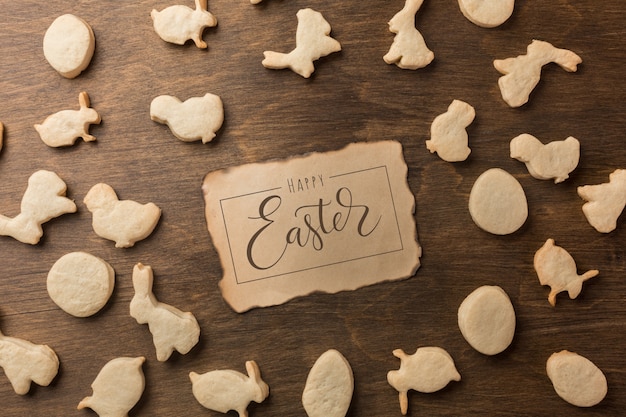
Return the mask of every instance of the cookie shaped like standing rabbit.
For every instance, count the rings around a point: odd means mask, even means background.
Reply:
[[[252,400],[260,404],[269,396],[269,387],[261,378],[260,370],[255,361],[247,361],[245,365],[248,376],[233,370],[214,370],[200,375],[192,371],[189,375],[192,385],[192,391],[194,396],[199,403],[208,409],[224,413],[234,409],[240,417],[248,417],[247,407]]]
[[[170,305],[158,301],[152,291],[153,283],[153,272],[151,267],[139,263],[133,268],[132,281],[135,292],[130,304],[130,314],[140,324],[148,324],[149,329],[153,336],[153,342],[156,348],[157,360],[162,362],[167,360],[175,350],[182,354],[186,354],[198,343],[200,330],[197,320],[192,313],[182,311]]]
[[[196,46],[203,49],[208,47],[207,43],[202,40],[202,35],[205,28],[209,27],[213,27],[217,25],[217,20],[214,15],[207,11],[207,0],[195,0],[195,10],[183,5],[176,5],[170,6],[160,11],[153,9],[151,15],[155,31],[164,41],[180,45],[182,45],[188,40],[193,40]]]

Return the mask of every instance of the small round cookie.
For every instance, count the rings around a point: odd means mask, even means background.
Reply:
[[[517,231],[526,221],[528,214],[528,207],[525,193],[520,183],[509,173],[499,168],[493,168],[486,171],[478,177],[473,186],[469,198],[469,212],[475,223],[482,229],[495,235],[506,235]]]
[[[67,78],[75,78],[84,70],[88,67],[95,49],[95,36],[90,26],[82,19],[71,14],[65,14],[55,19],[46,31],[43,41],[43,50],[45,58],[53,68],[63,76]]]
[[[505,291],[498,286],[490,286],[486,285],[478,288],[466,297],[458,309],[458,326],[463,336],[470,345],[479,352],[488,355],[494,355],[503,351],[509,346],[513,339],[515,331],[516,321],[515,311],[509,298]]]
[[[458,0],[459,6],[461,11],[466,18],[478,26],[486,28],[491,28],[496,27],[502,24],[512,15],[514,7],[515,0]]]
[[[87,317],[96,313],[106,304],[112,293],[115,282],[115,271],[106,261],[85,252],[73,252],[65,255],[57,260],[50,270],[47,277],[47,290],[52,300],[67,313],[76,317]]]

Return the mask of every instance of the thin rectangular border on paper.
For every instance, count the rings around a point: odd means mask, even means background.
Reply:
[[[282,273],[257,278],[239,283],[235,261],[233,256],[230,238],[224,212],[223,202],[226,201],[257,194],[260,194],[282,189],[284,187],[277,187],[259,191],[247,193],[220,199],[220,209],[222,212],[222,217],[230,254],[236,285],[242,285],[258,281],[297,273],[336,265],[384,255],[391,253],[400,252],[404,250],[404,245],[398,219],[397,211],[386,164],[376,167],[368,168],[330,176],[328,178],[335,178],[343,176],[353,175],[358,173],[380,169],[384,169],[387,182],[387,186],[390,194],[394,217],[399,238],[400,248],[379,253],[344,260]]]

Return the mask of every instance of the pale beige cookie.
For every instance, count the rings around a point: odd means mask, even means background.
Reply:
[[[147,238],[152,232],[160,219],[161,211],[154,203],[141,204],[131,200],[119,200],[114,189],[107,184],[99,183],[91,188],[83,200],[89,211],[93,214],[92,225],[95,232],[98,236],[114,241],[117,248],[125,248],[133,246],[136,242]]]
[[[309,372],[302,396],[302,403],[308,417],[344,417],[349,409],[354,389],[354,381],[352,369],[346,358],[338,350],[330,349],[319,357]]]
[[[47,274],[47,291],[54,303],[67,313],[76,317],[87,317],[93,315],[102,309],[109,299],[113,291],[115,283],[115,271],[107,262],[100,258],[85,252],[71,252],[58,259]]]
[[[257,4],[261,3],[262,0],[250,0],[250,3],[253,4]]]
[[[395,64],[400,68],[404,69],[415,70],[427,66],[434,58],[434,53],[427,47],[424,39],[420,32],[415,28],[415,17],[424,0],[406,0],[403,9],[396,13],[388,23],[389,27],[389,31],[396,34],[393,42],[387,54],[383,56],[383,60],[388,64]]]
[[[29,392],[32,381],[41,386],[48,386],[58,373],[59,363],[58,357],[54,351],[46,345],[38,345],[22,339],[5,336],[0,331],[0,367],[2,367],[14,390],[17,394],[24,395]]]
[[[606,395],[608,390],[608,386],[606,378],[602,371],[592,362],[588,359],[578,354],[563,349],[562,351],[552,354],[547,361],[546,366],[547,375],[551,381],[556,392],[562,399],[573,405],[580,407],[591,407],[596,405],[602,401]]]
[[[475,182],[471,190],[469,200],[469,212],[475,223],[483,230],[498,235],[510,234],[518,230],[526,221],[528,214],[527,200],[521,184],[509,173],[499,168],[492,168],[481,174]]]
[[[269,396],[269,386],[262,380],[259,368],[255,361],[247,361],[245,365],[248,375],[232,370],[216,370],[201,374],[190,372],[189,376],[192,383],[192,392],[197,401],[206,408],[223,413],[233,410],[237,412],[240,417],[248,417],[247,407],[252,400],[260,404]]]
[[[305,9],[300,9],[296,14],[298,22],[296,33],[296,48],[288,53],[282,53],[270,51],[265,51],[262,63],[263,66],[270,69],[278,69],[289,68],[298,74],[305,78],[309,78],[315,69],[312,62],[331,53],[340,51],[341,47],[340,43],[329,35],[331,31],[331,26],[324,18],[322,14],[309,8]]]
[[[599,232],[604,233],[608,233],[616,229],[617,225],[617,220],[626,206],[626,169],[618,169],[609,174],[609,183],[605,183],[596,185],[587,185],[578,187],[577,191],[579,196],[587,202],[582,207],[583,212],[589,223]]]
[[[494,60],[494,66],[503,76],[499,78],[498,83],[504,101],[511,107],[519,107],[528,102],[531,93],[540,80],[542,67],[553,62],[557,64],[567,72],[577,72],[577,65],[583,61],[579,56],[570,50],[557,48],[545,41],[534,40],[528,45],[526,54],[511,58]]]
[[[387,380],[390,385],[399,392],[399,397],[401,412],[405,416],[408,411],[408,391],[413,390],[424,393],[432,393],[441,390],[452,381],[460,381],[461,377],[456,368],[453,360],[447,351],[439,347],[420,347],[414,354],[410,355],[406,354],[402,349],[397,349],[393,351],[393,355],[401,360],[400,369],[387,372]]]
[[[45,58],[53,68],[63,76],[67,78],[75,78],[88,67],[95,49],[95,37],[92,28],[82,19],[71,14],[65,14],[55,19],[45,33],[43,41],[43,50]]]
[[[475,349],[479,352],[486,355],[495,355],[505,350],[511,343],[515,334],[516,320],[514,308],[506,292],[498,286],[483,286],[476,289],[464,299],[458,310],[458,326],[465,340]]]
[[[525,163],[530,174],[535,178],[543,180],[554,179],[554,183],[559,183],[569,178],[569,174],[577,167],[580,156],[580,144],[578,140],[571,136],[561,141],[554,141],[544,144],[530,134],[521,134],[510,141],[510,157]]]
[[[44,170],[40,170],[30,175],[27,188],[21,200],[21,213],[12,218],[0,215],[0,235],[13,237],[21,242],[36,245],[43,235],[42,224],[63,214],[76,212],[77,208],[73,201],[65,197],[67,187],[64,181],[53,172]]]
[[[437,152],[438,156],[445,161],[450,162],[456,162],[466,160],[472,150],[468,146],[468,135],[466,129],[472,122],[475,116],[475,111],[473,107],[467,103],[459,100],[453,100],[446,112],[436,117],[431,124],[431,139],[426,141],[426,147],[432,153]]]
[[[202,140],[203,143],[208,143],[216,136],[216,132],[221,128],[224,118],[223,103],[219,96],[208,93],[201,97],[193,97],[181,102],[178,98],[168,95],[162,95],[157,97],[152,100],[150,108],[150,116],[153,121],[167,125],[175,136],[182,141],[187,142]]]
[[[42,124],[35,124],[34,126],[44,143],[51,147],[69,146],[74,144],[77,138],[82,138],[85,142],[96,141],[95,137],[89,134],[89,126],[92,124],[99,124],[101,120],[100,115],[92,108],[90,108],[90,101],[86,92],[81,92],[79,95],[80,110],[62,110],[47,117]]]
[[[192,40],[198,48],[207,48],[207,43],[201,38],[205,28],[217,26],[217,20],[214,15],[207,11],[207,0],[195,0],[195,10],[183,5],[176,5],[170,6],[161,11],[153,9],[151,13],[154,29],[161,39],[167,42],[182,45],[188,40]]]
[[[555,245],[554,239],[548,239],[540,249],[534,254],[534,267],[537,273],[541,285],[545,285],[550,286],[550,292],[548,298],[549,303],[555,307],[557,293],[567,291],[570,299],[576,298],[582,290],[582,286],[583,282],[599,274],[599,270],[590,270],[581,275],[577,275],[577,270],[575,262],[571,255],[564,248]]]
[[[111,360],[103,367],[91,385],[94,395],[86,397],[78,404],[77,409],[91,408],[101,417],[128,417],[128,413],[141,398],[145,387],[145,379],[141,365],[145,362],[145,357],[119,357]]]
[[[490,28],[496,27],[504,23],[513,14],[515,0],[458,0],[459,7],[464,16],[473,23],[481,27]]]
[[[0,122],[0,150],[2,150],[3,145],[4,131],[4,127],[3,123]]]
[[[182,354],[188,353],[199,341],[200,328],[196,319],[192,313],[182,311],[170,305],[158,301],[152,291],[153,283],[153,273],[151,267],[139,263],[134,266],[132,277],[132,281],[135,292],[130,304],[130,315],[140,324],[148,324],[149,329],[153,336],[153,341],[156,351],[158,361],[166,361],[175,350]]]

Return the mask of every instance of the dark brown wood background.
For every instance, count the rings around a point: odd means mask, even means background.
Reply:
[[[255,359],[272,391],[265,403],[250,406],[252,416],[304,416],[301,395],[309,369],[320,354],[331,347],[340,350],[351,363],[355,378],[355,390],[349,416],[400,416],[396,391],[386,383],[386,373],[400,365],[390,352],[399,347],[412,354],[419,346],[440,345],[451,354],[463,379],[434,394],[410,393],[410,415],[565,416],[619,416],[626,408],[626,225],[622,216],[614,233],[599,234],[586,222],[575,187],[606,182],[611,171],[626,167],[625,10],[623,0],[518,1],[512,18],[500,28],[483,29],[463,18],[456,1],[426,0],[415,21],[436,59],[427,68],[408,72],[382,61],[393,39],[386,22],[403,7],[403,1],[266,0],[256,7],[243,0],[209,0],[209,10],[215,14],[220,26],[204,31],[209,50],[165,43],[153,32],[150,9],[163,9],[173,3],[162,1],[3,1],[0,10],[0,119],[5,125],[5,145],[0,154],[0,213],[15,216],[29,176],[38,169],[54,170],[68,184],[68,196],[76,201],[80,210],[45,224],[43,241],[33,247],[6,237],[0,238],[0,328],[4,334],[51,346],[61,359],[60,372],[50,387],[34,387],[27,396],[17,396],[0,370],[0,413],[4,416],[94,416],[92,410],[75,410],[101,367],[116,356],[145,356],[146,391],[130,416],[180,416],[219,415],[203,408],[192,395],[188,373],[227,368],[244,371],[244,361]],[[220,264],[205,224],[200,186],[204,175],[215,169],[310,152],[339,149],[352,141],[400,140],[409,168],[409,183],[417,201],[416,221],[423,250],[422,265],[413,278],[334,295],[312,295],[280,306],[236,314],[219,296]],[[132,266],[138,262],[153,266],[158,299],[195,314],[202,328],[201,341],[187,356],[175,355],[166,363],[157,362],[149,331],[129,316]],[[66,252],[85,250],[108,261],[116,271],[116,288],[107,306],[93,318],[77,319],[59,310],[46,293],[46,274],[54,262]],[[500,285],[510,296],[518,317],[514,343],[502,354],[490,358],[473,351],[457,328],[457,307],[472,290],[484,284]],[[129,249],[118,249],[92,231],[90,214],[81,202],[90,187],[101,181],[113,186],[121,198],[158,204],[164,214],[151,237]],[[529,202],[529,220],[516,234],[500,237],[479,230],[467,211],[468,194],[476,177],[490,167],[503,167],[521,182]],[[567,73],[555,65],[546,66],[528,105],[512,110],[501,99],[492,60],[520,55],[534,38],[577,52],[584,60],[577,73]],[[183,143],[149,117],[149,104],[156,95],[171,94],[183,99],[208,92],[222,96],[226,120],[213,143]],[[314,75],[307,80],[288,70],[266,70],[261,64],[264,50],[289,51],[294,47],[297,10],[308,6],[323,13],[344,50],[318,61]],[[546,359],[561,348],[577,352],[594,361],[606,374],[610,389],[603,403],[591,409],[578,409],[557,397],[545,372]],[[72,81],[60,77],[43,58],[42,41],[47,26],[61,13],[75,13],[93,26],[97,49],[88,70]],[[579,166],[564,184],[532,179],[523,164],[509,157],[509,140],[527,131],[545,142],[575,136],[583,148]],[[600,269],[600,275],[587,283],[576,301],[561,293],[554,308],[547,303],[548,288],[540,286],[532,264],[534,252],[550,237],[572,254],[581,270]],[[471,155],[466,162],[450,164],[425,149],[431,121],[454,99],[465,100],[476,108],[476,119],[469,128]],[[60,109],[77,108],[78,92],[87,91],[103,122],[90,130],[99,140],[62,149],[48,148],[32,126]]]

